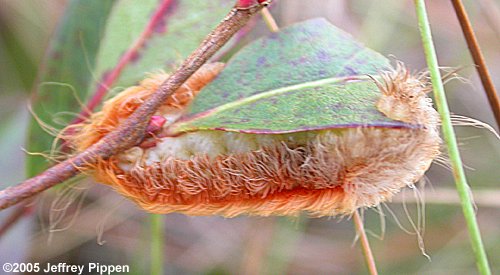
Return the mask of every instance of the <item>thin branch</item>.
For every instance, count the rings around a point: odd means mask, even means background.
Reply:
[[[497,124],[499,130],[500,128],[500,100],[497,93],[492,80],[478,42],[474,32],[467,14],[461,0],[451,0],[466,40],[469,50],[471,54],[485,91],[490,105],[494,114]]]
[[[0,191],[0,210],[4,209],[41,192],[76,175],[85,169],[92,166],[100,159],[106,159],[113,155],[117,154],[134,146],[142,141],[145,135],[145,130],[151,117],[169,96],[175,91],[236,33],[256,13],[269,1],[241,9],[237,4],[224,19],[205,39],[201,44],[161,86],[129,117],[113,131],[104,137],[98,142],[79,154],[46,170],[42,173],[15,186]]]
[[[230,40],[224,49],[222,49],[213,56],[210,60],[210,62],[218,62],[232,52],[238,44],[242,42],[244,38],[246,38],[248,34],[252,31],[255,26],[257,22],[255,17],[251,20],[241,29],[234,35],[233,39]]]
[[[363,222],[358,211],[358,210],[353,213],[353,219],[360,242],[369,273],[372,275],[374,275],[378,274],[376,266],[376,263],[373,256],[367,236],[365,232]]]
[[[468,186],[459,151],[454,130],[451,121],[450,114],[447,102],[436,53],[433,42],[431,31],[424,0],[414,0],[421,37],[424,50],[434,92],[435,103],[441,118],[443,135],[447,147],[456,187],[460,197],[463,212],[471,240],[472,248],[476,258],[476,263],[480,274],[491,274],[487,257],[482,240],[473,205],[473,201],[469,186]]]
[[[219,61],[232,51],[250,32],[254,28],[256,24],[255,18],[251,20],[235,34],[231,42],[225,47],[227,48],[218,52],[211,60],[213,62]],[[264,5],[264,10],[271,1],[243,0],[239,0],[239,7],[249,7],[253,5],[259,4]]]

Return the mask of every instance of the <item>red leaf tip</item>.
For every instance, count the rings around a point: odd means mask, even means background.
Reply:
[[[244,9],[252,7],[256,5],[267,5],[272,1],[268,0],[238,0],[238,4],[237,6],[238,8],[242,8]]]
[[[164,124],[166,123],[166,119],[162,116],[161,116],[156,115],[152,116],[148,126],[147,127],[146,132],[151,133],[155,132],[161,129]]]

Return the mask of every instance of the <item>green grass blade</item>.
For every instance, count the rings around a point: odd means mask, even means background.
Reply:
[[[164,242],[163,229],[163,216],[156,214],[151,214],[150,217],[151,239],[150,270],[150,274],[163,274],[163,246]]]
[[[490,269],[477,222],[470,192],[465,175],[453,127],[451,122],[449,110],[440,73],[436,54],[432,38],[431,31],[424,0],[415,0],[415,4],[419,26],[422,38],[422,42],[429,70],[434,91],[435,103],[440,114],[442,123],[442,129],[445,142],[447,146],[452,168],[455,181],[472,244],[472,246],[476,259],[476,263],[480,274],[491,274]]]

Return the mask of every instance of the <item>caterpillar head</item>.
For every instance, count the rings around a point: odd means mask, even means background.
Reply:
[[[426,125],[435,125],[438,121],[438,115],[432,106],[432,100],[426,96],[431,91],[432,87],[428,81],[426,73],[415,74],[411,74],[403,64],[399,62],[394,70],[380,73],[380,80],[373,78],[380,90],[382,94],[376,105],[379,111],[380,111],[390,118],[413,124]]]

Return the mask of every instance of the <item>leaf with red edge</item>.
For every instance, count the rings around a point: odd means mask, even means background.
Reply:
[[[47,50],[43,64],[39,72],[38,81],[31,104],[33,112],[39,120],[31,119],[27,141],[27,150],[31,152],[49,153],[54,136],[46,132],[41,126],[41,121],[55,132],[61,129],[71,121],[72,117],[64,114],[67,112],[72,113],[78,113],[82,107],[78,99],[86,98],[89,84],[92,77],[92,70],[99,45],[100,38],[110,11],[113,6],[114,1],[89,0],[73,0],[69,4],[54,36]],[[27,176],[33,176],[46,169],[49,163],[46,157],[30,155],[27,159]]]
[[[210,31],[221,21],[234,4],[233,0],[198,1],[180,0],[147,0],[139,2],[132,0],[123,0],[118,2],[112,13],[102,41],[95,72],[99,83],[95,82],[91,88],[99,93],[104,93],[109,89],[116,87],[125,87],[133,85],[145,77],[147,73],[162,70],[170,72],[196,48]]]
[[[376,75],[379,71],[390,68],[388,59],[356,42],[350,35],[338,29],[323,19],[313,19],[289,27],[253,42],[238,53],[230,60],[222,73],[199,94],[183,117],[169,128],[169,132],[174,135],[183,132],[203,130],[217,130],[267,134],[285,133],[336,128],[367,127],[410,127],[407,124],[390,119],[376,109],[375,102],[380,96],[380,91],[373,81],[367,75]]]

